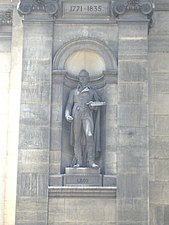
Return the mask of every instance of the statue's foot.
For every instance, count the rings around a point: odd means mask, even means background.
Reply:
[[[98,164],[92,163],[91,167],[94,168],[98,168],[100,166],[96,165]]]
[[[75,168],[79,168],[80,166],[78,163],[73,166]]]

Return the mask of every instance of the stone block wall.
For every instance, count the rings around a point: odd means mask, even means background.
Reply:
[[[29,146],[29,150],[23,151],[27,148],[24,137],[29,136],[23,128],[22,137],[20,140],[20,154],[18,159],[19,114],[20,110],[20,103],[22,102],[21,113],[22,111],[21,122],[22,126],[31,125],[35,118],[30,115],[36,115],[36,124],[44,128],[48,119],[49,107],[42,107],[37,111],[36,105],[39,100],[43,102],[48,101],[50,81],[47,85],[46,80],[35,82],[26,79],[22,84],[22,100],[20,98],[22,67],[23,26],[21,17],[18,15],[16,7],[18,0],[1,0],[0,5],[0,10],[4,11],[10,9],[13,15],[12,24],[0,24],[0,168],[0,224],[5,225],[15,225],[17,170],[17,164],[19,159],[19,169],[22,173],[18,181],[24,184],[31,181],[31,191],[26,189],[18,191],[22,200],[19,205],[18,209],[23,210],[25,219],[31,217],[32,221],[38,218],[41,225],[44,220],[44,216],[47,210],[47,197],[37,187],[41,182],[40,174],[45,174],[47,170],[48,164],[45,158],[50,157],[50,171],[60,171],[60,165],[56,163],[55,157],[60,161],[60,153],[52,151],[48,157],[48,146],[44,145],[41,151],[37,151],[35,145]],[[149,186],[146,182],[146,187],[149,187],[149,225],[169,225],[169,215],[169,100],[169,5],[168,0],[154,0],[156,7],[153,18],[153,27],[149,30],[148,41],[148,83],[144,82],[146,70],[143,65],[130,62],[130,66],[125,62],[120,61],[120,78],[118,86],[118,101],[120,102],[118,118],[120,127],[127,127],[131,125],[134,127],[140,126],[140,130],[148,125],[145,116],[149,111],[149,159],[146,165],[143,159],[145,156],[143,150],[138,148],[136,152],[131,154],[131,149],[125,149],[128,139],[125,139],[125,132],[120,133],[123,135],[124,151],[126,151],[125,157],[119,152],[118,164],[123,172],[130,168],[130,175],[128,180],[120,186],[128,186],[130,191],[122,190],[123,196],[127,196],[134,195],[138,198],[138,193],[142,194],[143,189],[139,189],[141,181],[142,186],[145,180],[137,180],[137,192],[133,185],[131,190],[131,174],[137,170],[139,163],[140,168],[147,168],[149,175]],[[93,217],[100,216],[97,212],[93,212],[94,208],[88,208],[87,202],[92,200],[85,197],[82,202],[82,208],[76,208],[76,203],[80,204],[79,197],[67,198],[67,197],[50,198],[49,203],[49,224],[69,225],[77,224],[74,211],[78,214],[84,209],[88,214],[91,221]],[[98,35],[113,50],[116,56],[118,55],[117,37],[115,33],[111,35],[112,25],[110,24],[107,28],[97,25],[94,30],[81,25],[81,29],[78,31],[77,26],[67,26],[70,38],[75,39],[80,35],[93,37]],[[97,205],[101,203],[105,206],[102,216],[106,221],[91,222],[92,225],[110,225],[115,224],[115,199],[108,199],[103,197],[102,200],[93,197],[92,201]],[[135,200],[135,212],[131,215],[126,209],[127,206],[132,206],[130,200],[122,198],[122,202],[119,198],[121,206],[119,213],[124,219],[131,217],[136,221],[147,217],[144,210],[139,208],[139,202]],[[105,171],[109,173],[116,171],[116,147],[114,144],[114,140],[109,137],[110,141],[107,147],[109,149]],[[57,24],[54,29],[57,34],[54,38],[53,47],[56,51],[63,45],[64,30],[66,25]],[[128,50],[132,49],[134,44],[136,49],[144,50],[145,43],[131,42],[127,40]],[[29,38],[30,32],[25,40],[25,47],[29,41],[31,49],[25,49],[25,55],[31,51],[34,55],[35,49]],[[29,62],[26,61],[27,64],[25,74],[34,71],[33,66],[29,67]],[[86,224],[84,215],[80,213],[79,217],[80,225]],[[52,42],[47,31],[45,44],[51,46]],[[126,45],[125,40],[121,40],[120,47],[123,52]],[[130,34],[130,27],[122,31],[126,36]],[[114,95],[110,85],[106,91]],[[70,31],[76,27],[76,34]],[[110,104],[109,107],[114,106],[117,102]],[[32,110],[27,118],[30,106]],[[148,100],[148,107],[143,106]],[[142,132],[143,139],[145,139],[145,132]],[[24,159],[26,163],[24,167],[22,163]],[[141,150],[143,157],[139,158]],[[121,172],[121,181],[123,181],[123,175]],[[127,106],[132,103],[132,108]],[[142,31],[138,28],[138,34]],[[55,54],[55,50],[49,57]],[[113,98],[117,101],[117,95]],[[111,153],[111,147],[115,148]],[[45,70],[39,71],[44,74]],[[143,80],[140,80],[139,73]],[[51,209],[51,205],[56,207]],[[42,50],[40,45],[37,47]],[[127,80],[134,81],[130,83]],[[132,120],[130,114],[133,114]],[[41,133],[45,132],[43,128]],[[43,88],[44,92],[40,93]]]
[[[169,43],[169,4],[166,0],[160,1],[156,1],[157,6],[157,10],[154,14],[154,25],[150,31],[149,38],[149,89],[150,97],[149,101],[150,115],[150,172],[150,216],[150,225],[169,225]]]

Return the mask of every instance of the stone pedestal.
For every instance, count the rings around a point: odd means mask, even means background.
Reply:
[[[65,169],[65,173],[63,176],[63,180],[64,186],[102,186],[102,176],[100,173],[100,168],[74,168],[68,167],[66,168]]]

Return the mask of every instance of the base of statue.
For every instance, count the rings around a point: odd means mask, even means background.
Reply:
[[[65,173],[63,176],[63,182],[64,186],[101,186],[103,185],[102,176],[100,173],[100,168],[95,168],[81,167],[77,168],[67,167],[65,169]]]

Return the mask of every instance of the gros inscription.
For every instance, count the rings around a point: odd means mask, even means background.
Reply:
[[[64,174],[64,186],[102,186],[102,175],[98,174],[88,175],[83,175],[75,174],[73,175]]]
[[[87,178],[78,178],[77,180],[77,184],[88,184],[89,183],[89,179]]]
[[[74,2],[63,2],[63,17],[105,17],[110,16],[110,3],[108,2],[100,2],[100,1],[92,3],[88,2],[84,3],[79,3],[76,1]]]

